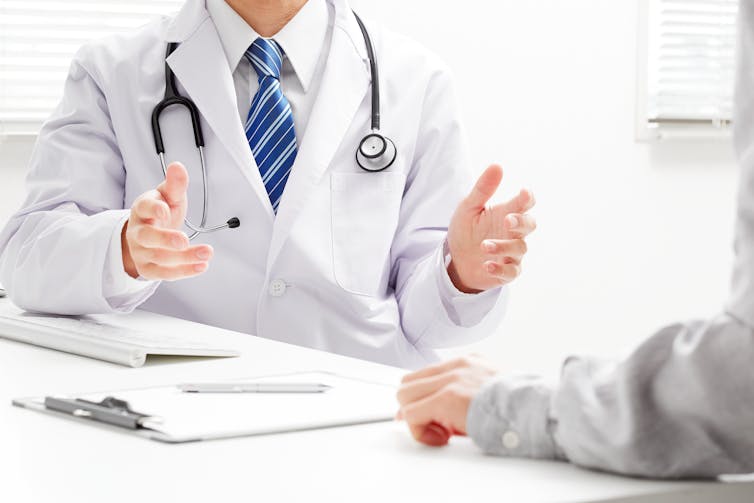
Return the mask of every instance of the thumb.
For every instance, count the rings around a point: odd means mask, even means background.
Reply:
[[[176,162],[170,164],[167,168],[165,180],[156,188],[171,208],[178,207],[185,203],[189,179],[186,168],[180,163]]]
[[[419,441],[427,445],[439,447],[447,444],[452,434],[445,428],[437,423],[432,423],[428,424],[420,436]]]
[[[502,168],[498,165],[494,164],[488,167],[482,174],[477,181],[474,187],[470,193],[465,199],[463,204],[467,209],[475,211],[481,210],[496,191],[500,184],[503,176]]]

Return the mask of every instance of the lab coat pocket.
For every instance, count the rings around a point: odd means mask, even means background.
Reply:
[[[333,269],[335,280],[340,287],[349,292],[360,295],[375,296],[385,291],[390,271],[390,252],[394,235],[398,225],[399,215],[406,175],[398,172],[358,173],[332,172],[331,177],[331,202]]]

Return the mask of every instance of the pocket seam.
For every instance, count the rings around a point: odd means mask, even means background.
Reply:
[[[375,294],[356,290],[343,284],[337,272],[336,261],[336,234],[335,229],[336,203],[334,193],[343,191],[342,185],[336,188],[335,181],[338,176],[345,175],[340,180],[345,180],[347,175],[358,176],[373,176],[376,174],[366,173],[344,173],[332,172],[330,177],[331,181],[331,202],[330,206],[331,228],[331,259],[332,272],[335,283],[342,289],[348,293],[362,297],[373,298],[379,296],[379,291]],[[393,188],[393,184],[399,185],[402,178],[402,173],[394,172],[386,172],[394,175],[389,177],[396,181],[387,181],[387,178],[382,178],[383,182],[380,188],[381,192],[388,193]],[[400,212],[400,203],[398,211]]]

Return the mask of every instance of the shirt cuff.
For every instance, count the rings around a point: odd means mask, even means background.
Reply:
[[[437,281],[441,300],[449,317],[456,325],[464,327],[471,327],[481,322],[484,318],[495,306],[506,287],[498,287],[478,293],[466,293],[457,289],[450,278],[447,270],[451,257],[446,239],[443,244],[437,267],[438,273]]]
[[[103,295],[114,308],[123,303],[124,298],[131,298],[148,290],[154,289],[159,282],[147,280],[140,278],[133,278],[124,270],[121,240],[122,229],[129,217],[127,213],[118,223],[113,230],[105,260],[103,275]]]
[[[467,416],[467,433],[479,447],[487,453],[501,456],[546,459],[566,459],[555,442],[553,434],[556,422],[550,418],[552,390],[541,378],[526,376],[509,376],[492,380],[484,386],[472,401]]]

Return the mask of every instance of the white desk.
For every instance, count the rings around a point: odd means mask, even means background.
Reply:
[[[0,501],[5,503],[38,502],[215,502],[325,501],[330,502],[435,502],[504,501],[513,503],[606,501],[623,502],[723,502],[754,501],[754,481],[736,484],[643,481],[595,473],[558,463],[493,458],[481,455],[468,439],[456,438],[449,447],[438,449],[424,447],[412,441],[403,424],[385,423],[335,429],[177,445],[156,443],[100,427],[85,425],[10,406],[13,397],[170,383],[200,379],[240,377],[306,369],[325,369],[382,381],[399,379],[400,370],[238,334],[232,334],[243,353],[241,358],[193,360],[164,358],[136,370],[0,339]],[[141,312],[124,319],[130,324],[218,335],[216,329]]]

